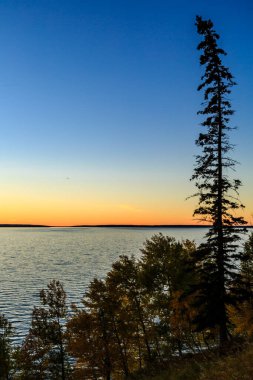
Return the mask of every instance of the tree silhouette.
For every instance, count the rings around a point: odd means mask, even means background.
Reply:
[[[11,344],[11,338],[14,334],[14,330],[11,324],[3,314],[0,314],[0,379],[2,380],[9,379],[10,374],[12,367],[12,354],[13,348]]]
[[[40,297],[41,307],[34,307],[32,314],[31,326],[29,332],[24,341],[18,353],[18,364],[19,370],[18,379],[60,379],[65,380],[70,378],[69,373],[69,359],[66,350],[66,337],[64,323],[67,315],[66,296],[63,286],[59,281],[53,280],[47,285],[47,289],[40,290]]]
[[[229,321],[227,306],[235,301],[235,295],[228,291],[231,284],[239,281],[239,276],[236,270],[236,262],[241,259],[238,251],[241,234],[245,229],[241,227],[246,223],[242,217],[237,215],[236,211],[243,206],[238,199],[238,190],[241,184],[239,180],[230,178],[230,171],[236,166],[236,161],[231,158],[229,154],[234,148],[229,139],[229,133],[233,128],[229,126],[230,117],[234,112],[231,108],[231,104],[228,98],[231,91],[231,87],[235,85],[234,79],[228,68],[223,65],[221,57],[226,55],[225,51],[218,46],[219,35],[213,30],[213,24],[211,20],[203,20],[200,16],[196,16],[197,31],[203,38],[197,49],[202,51],[200,58],[200,63],[205,69],[198,90],[204,89],[204,97],[203,108],[197,113],[203,115],[204,119],[201,124],[206,130],[200,133],[196,143],[202,150],[202,155],[196,156],[196,166],[192,177],[198,190],[197,195],[199,199],[198,207],[194,210],[194,216],[198,216],[200,220],[213,224],[206,236],[206,242],[201,245],[197,257],[199,262],[198,267],[200,273],[201,283],[199,287],[199,306],[202,306],[199,315],[199,328],[219,326],[220,347],[224,346],[229,337],[228,329]]]

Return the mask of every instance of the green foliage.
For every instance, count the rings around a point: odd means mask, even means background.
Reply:
[[[188,292],[197,281],[192,263],[196,250],[195,244],[189,240],[178,242],[172,237],[168,237],[158,234],[145,242],[143,250],[141,249],[142,255],[140,259],[141,277],[142,282],[148,292],[149,306],[153,315],[159,317],[159,322],[156,326],[162,336],[158,337],[160,341],[166,342],[166,350],[171,350],[173,353],[176,349],[181,353],[182,348],[192,346],[191,342],[193,326],[192,322],[193,314],[191,311],[190,303],[192,303],[192,298]]]
[[[178,242],[172,237],[165,236],[160,233],[160,234],[155,235],[144,243],[144,248],[141,250],[142,256],[140,261],[141,265],[141,269],[142,281],[147,288],[155,292],[162,292],[168,295],[177,290],[186,290],[193,281],[194,274],[191,265],[191,259],[197,249],[194,243],[188,240],[182,242]]]

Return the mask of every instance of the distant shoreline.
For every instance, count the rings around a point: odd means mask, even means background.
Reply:
[[[0,224],[0,228],[3,227],[50,227],[52,226],[44,225],[24,224]]]
[[[17,227],[21,228],[209,228],[212,226],[210,225],[185,225],[181,224],[177,225],[143,225],[127,224],[117,225],[119,224],[97,225],[81,225],[59,226],[29,224],[0,224],[0,228],[9,228],[13,227],[13,228]],[[248,225],[250,226],[234,226],[237,228],[243,227],[248,228],[253,228],[253,225]]]

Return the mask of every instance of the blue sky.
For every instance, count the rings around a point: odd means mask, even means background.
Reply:
[[[253,212],[252,190],[253,182],[251,174],[253,130],[252,104],[253,30],[252,22],[253,6],[252,1],[146,1],[142,0],[92,1],[23,0],[19,1],[0,1],[0,122],[1,134],[0,145],[1,201],[4,209],[0,222],[34,222],[63,224],[124,222],[149,223],[192,223],[191,215],[196,200],[185,202],[185,198],[194,191],[193,184],[189,183],[197,150],[194,141],[200,130],[197,114],[203,96],[196,91],[201,74],[196,47],[199,40],[194,23],[196,14],[211,18],[221,38],[221,45],[228,53],[225,62],[230,68],[238,84],[232,91],[231,100],[236,113],[231,123],[240,127],[232,136],[232,141],[237,145],[233,157],[242,163],[237,169],[237,175],[245,183],[240,193],[249,215]]]

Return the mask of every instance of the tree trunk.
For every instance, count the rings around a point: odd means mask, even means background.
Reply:
[[[219,284],[218,282],[219,288],[218,290],[219,294],[219,298],[218,302],[219,306],[219,328],[220,348],[222,349],[228,340],[227,321],[225,301],[226,289],[225,289],[224,266],[224,244],[223,221],[223,212],[222,208],[223,202],[223,179],[222,146],[222,135],[223,125],[221,105],[221,98],[220,77],[219,68],[217,68],[218,78],[218,129],[219,127],[218,134],[218,200],[217,224],[218,232],[218,259],[217,257],[218,264]]]

